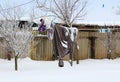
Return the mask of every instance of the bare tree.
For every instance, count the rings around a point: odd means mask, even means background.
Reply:
[[[107,29],[103,29],[107,31],[108,30],[108,27],[110,31],[108,32],[102,32],[104,33],[104,37],[100,37],[99,40],[101,40],[103,44],[107,51],[107,58],[110,59],[111,59],[113,54],[117,54],[116,51],[117,41],[119,38],[119,29],[114,27],[117,27],[115,26],[111,26],[111,27],[110,29],[108,26],[104,26],[107,27]]]
[[[110,33],[106,33],[106,40],[104,40],[104,44],[107,49],[107,58],[111,59],[112,58],[112,54],[115,54],[116,46],[116,41],[118,38],[116,36],[115,32],[108,32]]]
[[[19,24],[20,19],[23,15],[24,12],[23,11],[24,9],[20,7],[19,7],[12,9],[7,8],[3,8],[1,4],[0,7],[1,10],[0,15],[1,15],[3,19],[4,18],[2,21],[0,28],[0,35],[6,39],[6,41],[8,41],[7,47],[8,45],[8,47],[13,49],[15,54],[14,57],[15,55],[15,69],[17,72],[18,68],[17,61],[18,57],[19,57],[24,54],[24,55],[28,55],[30,51],[30,43],[32,36],[31,29],[31,25],[23,26],[25,27],[24,29],[20,29],[18,24]]]
[[[86,15],[86,11],[85,10],[87,2],[84,0],[44,0],[46,1],[40,0],[36,0],[37,4],[38,4],[38,8],[43,11],[45,12],[46,10],[47,14],[50,14],[55,17],[59,19],[64,23],[70,27],[72,27],[72,25],[76,20],[80,20],[84,18],[83,17]]]

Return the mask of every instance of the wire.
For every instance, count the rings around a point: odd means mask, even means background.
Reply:
[[[44,17],[55,17],[54,20],[57,18],[53,15],[44,15],[42,16],[34,17],[33,20],[38,19]]]
[[[36,0],[32,0],[30,1],[25,3],[12,7],[5,9],[1,9],[0,11],[4,11],[17,8],[18,7],[26,5],[31,3]]]

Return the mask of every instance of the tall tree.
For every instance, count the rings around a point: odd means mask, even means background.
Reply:
[[[55,17],[59,19],[64,23],[70,27],[71,27],[73,23],[77,20],[79,20],[84,19],[82,18],[86,15],[86,11],[85,10],[87,2],[84,0],[44,0],[46,1],[40,0],[36,0],[37,4],[38,4],[38,8],[41,8],[39,9],[45,12],[46,10],[47,14],[50,14]]]
[[[23,10],[24,10],[22,7],[12,8],[13,9],[9,8],[4,8],[1,4],[0,7],[1,11],[0,14],[3,19],[2,21],[1,19],[2,24],[1,22],[0,31],[0,35],[6,39],[6,41],[8,41],[7,47],[8,45],[8,47],[13,49],[15,54],[14,57],[15,55],[15,68],[16,72],[18,70],[18,66],[17,61],[18,57],[19,57],[24,54],[24,55],[28,55],[30,51],[30,44],[29,44],[31,40],[32,36],[31,29],[31,25],[25,24],[24,23],[24,28],[20,29],[19,27],[19,23],[20,19],[23,15],[24,14]]]

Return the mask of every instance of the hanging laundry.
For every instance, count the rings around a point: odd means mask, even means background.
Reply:
[[[102,29],[97,30],[100,32],[102,32]]]
[[[102,33],[105,33],[105,29],[102,29]]]
[[[38,31],[41,32],[45,31],[46,30],[46,26],[45,23],[43,19],[40,19],[41,24],[40,25]]]
[[[106,31],[106,30],[101,28],[102,29],[97,30],[101,33],[105,33]]]
[[[51,23],[50,28],[48,28],[47,36],[49,40],[52,40],[53,39],[54,29],[55,24],[52,20]]]
[[[106,32],[110,32],[110,28],[108,28],[107,27]]]

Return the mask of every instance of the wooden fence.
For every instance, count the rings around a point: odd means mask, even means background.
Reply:
[[[98,31],[81,31],[81,28],[78,33],[77,44],[78,46],[75,46],[74,58],[75,60],[78,59],[80,60],[85,59],[91,58],[98,59],[108,58],[108,54],[111,55],[111,58],[115,58],[120,56],[120,33],[118,32],[112,32],[112,34],[108,33],[99,33]],[[34,40],[31,43],[31,52],[29,57],[34,60],[51,60],[53,59],[52,55],[53,57],[53,50],[52,41],[48,40],[46,36],[35,36]],[[0,46],[0,58],[6,58],[7,54],[6,50],[4,50],[6,49]],[[69,59],[69,58],[68,54],[65,58],[65,60]],[[39,33],[33,32],[34,36],[35,35]],[[96,26],[94,26],[97,30],[98,30]],[[112,43],[108,45],[108,42]],[[77,47],[79,46],[79,50]],[[109,50],[108,48],[109,46]],[[88,26],[87,28],[88,29]],[[84,29],[85,30],[86,28]],[[13,58],[13,55],[12,56]]]
[[[74,57],[75,61],[77,59],[81,60],[82,59],[86,59],[91,58],[100,59],[107,58],[108,52],[108,48],[107,50],[108,44],[107,45],[108,38],[107,33],[91,32],[85,32],[79,31],[78,36],[77,43],[78,41],[78,46],[75,47]],[[34,48],[32,49],[31,58],[35,60],[52,60],[53,51],[52,42],[53,41],[48,40],[47,37],[36,37],[33,44],[38,43],[38,45]],[[109,46],[113,45],[111,46],[115,48],[113,49],[110,48],[111,54],[110,53],[111,57],[111,58],[115,58],[120,56],[120,41],[118,36],[120,36],[120,33],[119,32],[115,32],[117,33],[112,34],[110,38],[111,41],[112,39],[113,43]],[[68,57],[68,56],[66,56],[65,58],[67,61]],[[77,48],[79,45],[79,49]],[[113,44],[114,42],[114,46]]]
[[[9,60],[14,57],[14,55],[12,51],[14,51],[12,49],[6,50],[9,48],[5,45],[7,45],[7,41],[2,37],[0,37],[0,58],[5,59],[9,59]]]
[[[47,37],[35,37],[34,41],[32,43],[33,47],[32,45],[31,57],[32,59],[37,60],[52,60],[52,55],[53,53],[52,48],[53,50],[52,45],[52,41],[48,40]]]

